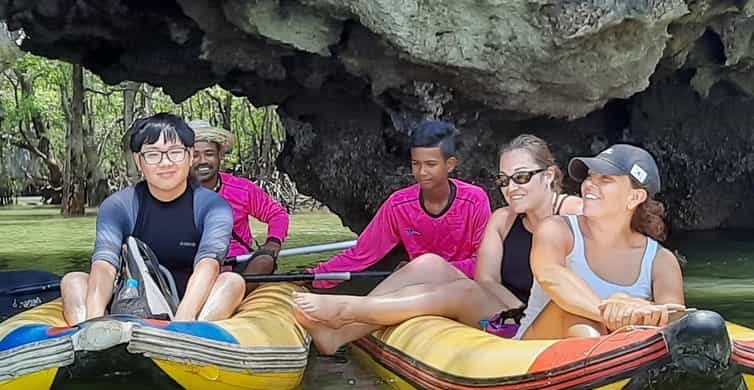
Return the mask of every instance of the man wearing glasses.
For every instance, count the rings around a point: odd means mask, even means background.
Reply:
[[[61,284],[65,319],[72,325],[104,315],[106,308],[112,297],[114,280],[121,267],[120,250],[127,237],[132,236],[146,243],[156,255],[160,263],[173,273],[181,300],[174,318],[179,321],[204,320],[216,320],[229,317],[244,297],[244,280],[236,273],[220,273],[220,265],[226,254],[232,226],[232,213],[230,207],[215,193],[189,180],[194,144],[194,132],[183,120],[172,114],[160,113],[150,117],[136,121],[131,128],[130,150],[145,180],[109,196],[100,207],[97,220],[95,244],[90,274],[75,272],[66,275]]]

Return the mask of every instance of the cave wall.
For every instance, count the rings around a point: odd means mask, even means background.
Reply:
[[[216,83],[259,106],[276,104],[288,136],[277,165],[291,176],[300,190],[326,204],[358,232],[390,192],[411,182],[406,131],[424,117],[451,120],[460,128],[460,166],[455,175],[486,187],[497,207],[502,199],[492,186],[499,144],[522,132],[530,132],[548,139],[563,167],[571,155],[596,152],[613,142],[626,141],[644,145],[657,157],[666,187],[661,196],[668,206],[674,229],[754,227],[754,208],[748,200],[754,179],[754,140],[751,129],[753,82],[751,67],[754,5],[749,1],[675,0],[530,0],[510,1],[488,0],[178,0],[174,1],[58,0],[0,0],[0,17],[11,30],[24,29],[23,50],[82,64],[111,84],[130,79],[160,86],[177,101]]]

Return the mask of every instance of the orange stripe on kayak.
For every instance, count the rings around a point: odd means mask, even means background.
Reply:
[[[544,350],[536,359],[529,369],[529,373],[540,371],[545,371],[550,370],[555,367],[563,366],[581,361],[587,358],[594,357],[612,351],[620,350],[621,348],[646,341],[655,336],[660,332],[655,329],[646,329],[604,336],[599,338],[586,338],[564,339],[553,344]]]
[[[742,366],[746,367],[750,372],[754,367],[754,342],[750,341],[734,341],[733,345],[733,349],[731,357],[731,360]]]
[[[599,362],[595,364],[585,363],[569,369],[562,364],[557,367],[551,367],[549,371],[498,378],[499,383],[493,383],[496,378],[468,378],[468,384],[454,383],[436,376],[422,369],[420,364],[407,356],[402,357],[398,354],[380,346],[372,337],[357,341],[356,344],[363,349],[377,361],[405,379],[420,387],[432,389],[436,388],[461,390],[482,388],[504,390],[529,390],[546,388],[551,389],[566,388],[600,381],[633,370],[668,355],[668,351],[663,339],[659,337],[653,342],[640,348],[631,350],[625,345],[625,351],[602,351],[619,353],[611,359],[593,359]],[[553,368],[558,369],[563,372],[559,374],[554,372]],[[618,380],[630,375],[622,375]]]

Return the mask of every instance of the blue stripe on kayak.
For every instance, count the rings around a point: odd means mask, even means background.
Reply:
[[[172,321],[167,326],[160,328],[162,329],[212,340],[234,344],[239,344],[238,340],[224,329],[214,323],[197,321],[191,322],[184,322]],[[151,323],[146,325],[154,327]]]
[[[122,314],[108,316],[111,319],[127,322],[137,322],[145,326],[190,335],[207,339],[217,341],[235,344],[240,344],[237,339],[225,330],[214,323],[199,321],[185,322],[177,321],[167,322],[162,322],[158,324],[153,323],[134,316]]]
[[[74,328],[49,336],[48,331],[51,327],[46,325],[34,324],[30,324],[19,327],[8,334],[0,341],[0,352],[1,352],[27,344],[67,336],[77,331],[79,329]]]

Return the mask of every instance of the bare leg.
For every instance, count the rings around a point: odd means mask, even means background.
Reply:
[[[407,286],[430,283],[443,283],[461,279],[468,279],[465,275],[440,256],[432,254],[426,254],[418,257],[411,261],[377,285],[368,295],[373,296],[388,294]]]
[[[411,318],[423,315],[438,315],[457,320],[471,326],[477,326],[480,319],[488,318],[501,309],[501,305],[495,297],[488,294],[474,281],[465,278],[442,284],[432,283],[408,286],[396,291],[384,295],[360,297],[354,296],[308,294],[298,294],[294,299],[301,310],[313,320],[321,322],[332,328],[338,328],[353,322],[358,322],[385,326],[397,324]]]
[[[433,255],[424,255],[417,258],[382,282],[370,293],[368,297],[384,296],[398,291],[410,286],[417,286],[415,290],[435,284],[450,291],[454,291],[448,284],[461,280],[472,283],[466,276],[439,256]],[[298,307],[294,307],[293,313],[297,320],[311,335],[319,351],[324,354],[334,354],[341,345],[365,336],[380,328],[382,325],[377,325],[355,322],[336,329],[329,327],[308,315]],[[479,314],[470,313],[465,316],[456,316],[460,319],[475,326]],[[479,312],[483,312],[490,307],[480,308]],[[296,298],[306,296],[302,294],[296,294]],[[504,307],[498,306],[491,313]],[[465,303],[470,308],[476,305]],[[462,291],[455,296],[461,297]]]
[[[238,274],[231,272],[223,272],[218,277],[197,319],[201,321],[211,321],[225,319],[229,318],[234,312],[241,302],[245,293],[245,284],[243,278]]]
[[[337,329],[329,327],[318,321],[314,321],[294,305],[293,314],[299,324],[306,329],[311,336],[320,354],[329,355],[335,354],[340,347],[352,341],[357,340],[381,328],[383,326],[360,323],[353,323]]]
[[[523,336],[524,339],[558,339],[570,337],[596,337],[608,333],[604,325],[588,319],[574,315],[561,309],[558,305],[551,302],[545,308],[539,315]]]
[[[246,266],[242,273],[245,275],[265,275],[272,274],[274,270],[274,261],[271,257],[265,256],[261,256],[256,258],[246,265]],[[259,283],[250,283],[246,283],[246,289],[245,293],[247,294],[251,292],[259,286]]]
[[[63,303],[64,317],[68,324],[72,326],[87,320],[87,311],[86,304],[89,274],[81,272],[72,272],[67,274],[62,278],[61,285],[61,292]]]

